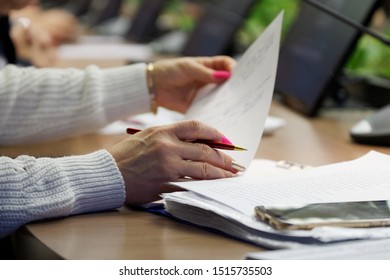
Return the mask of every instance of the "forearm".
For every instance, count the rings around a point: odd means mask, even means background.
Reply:
[[[111,122],[129,115],[147,112],[149,108],[149,99],[146,81],[144,63],[130,66],[103,70],[91,65],[86,70],[68,69],[48,69],[20,68],[12,66],[8,66],[0,72],[0,144],[11,144],[27,142],[34,142],[49,139],[64,137],[94,131]]]
[[[123,205],[125,197],[125,192],[123,179],[111,155],[106,151],[102,150],[94,153],[82,156],[65,157],[56,159],[44,158],[37,159],[32,157],[22,156],[15,159],[0,157],[0,238],[10,233],[23,225],[32,221],[75,214],[100,211],[117,208]]]

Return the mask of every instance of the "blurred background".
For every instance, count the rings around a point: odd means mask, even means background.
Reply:
[[[135,0],[111,1],[99,0],[41,0],[42,9],[62,8],[74,14],[81,24],[83,33],[125,36],[127,31],[127,40],[133,36],[133,41],[150,42],[173,31],[182,32],[188,35],[194,29],[197,22],[208,3],[219,2],[217,1],[197,1],[167,0],[161,1]],[[301,0],[255,0],[251,6],[235,36],[233,54],[242,52],[262,31],[276,15],[283,9],[285,14],[283,34],[286,34],[298,13]],[[369,36],[363,36],[357,45],[346,66],[346,70],[355,73],[367,75],[377,75],[383,77],[390,77],[390,52],[389,48]],[[153,30],[149,28],[147,34],[135,36],[129,33],[130,25],[142,4],[156,10],[154,15],[155,25]],[[383,8],[377,11],[371,26],[382,33],[390,35],[390,30],[387,18],[388,4],[386,0]],[[159,52],[180,52],[180,45],[175,47],[163,46],[155,46]],[[184,39],[172,36],[170,38],[184,45]]]
[[[62,7],[72,12],[80,21],[83,26],[83,32],[111,35],[124,35],[134,16],[144,0],[103,1],[81,0],[41,0],[43,8]],[[250,9],[238,31],[235,36],[235,52],[242,52],[262,31],[283,8],[285,12],[283,35],[287,32],[294,20],[299,10],[300,0],[256,0]],[[194,28],[202,12],[202,8],[208,2],[212,3],[214,1],[198,1],[164,0],[164,7],[156,19],[156,29],[149,34],[149,39],[141,38],[141,41],[151,41],[169,32],[180,31],[189,34]],[[363,36],[346,65],[346,70],[356,73],[370,75],[377,75],[390,78],[390,49],[369,36]],[[378,10],[371,25],[375,29],[384,34],[390,35],[390,29],[386,15],[388,6],[386,2],[382,9]],[[111,2],[112,11],[106,10],[106,16],[103,12],[99,17],[98,9],[104,9],[105,2]]]
[[[134,54],[128,59],[128,63],[165,57],[186,55],[191,56],[227,54],[238,58],[276,16],[281,10],[285,12],[281,53],[278,76],[285,76],[276,80],[276,94],[280,90],[292,107],[309,115],[315,115],[325,96],[331,96],[331,106],[342,107],[349,104],[350,96],[356,96],[366,105],[378,108],[390,103],[390,47],[367,35],[360,36],[358,32],[311,7],[302,0],[129,0],[41,0],[38,8],[31,7],[19,12],[19,16],[33,17],[37,9],[44,11],[34,18],[44,23],[51,32],[55,33],[56,43],[59,47],[88,42],[103,44],[111,42],[144,46],[144,49],[126,49]],[[386,37],[390,35],[390,28],[388,18],[390,0],[368,0],[364,1],[342,0],[317,0],[340,12]],[[85,47],[83,55],[107,56],[110,51],[90,45]],[[75,55],[74,50],[69,48],[61,48],[60,52]],[[59,13],[52,12],[60,10],[73,17],[73,22]],[[126,52],[123,48],[111,52],[111,57]],[[286,40],[294,32],[287,45],[287,50],[282,49]],[[43,66],[50,66],[51,60],[41,60]],[[46,21],[42,20],[45,13],[50,15]],[[299,49],[302,57],[294,57]]]

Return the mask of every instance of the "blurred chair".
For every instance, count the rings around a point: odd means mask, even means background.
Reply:
[[[86,14],[88,11],[91,4],[92,0],[69,0],[65,6],[63,7],[77,17],[80,17]]]
[[[197,56],[230,55],[234,55],[234,38],[237,31],[243,23],[245,18],[256,0],[224,0],[212,0],[208,1],[193,1],[204,5],[204,13],[199,20],[195,28],[189,37],[181,53],[186,56]]]
[[[80,20],[90,27],[93,27],[106,22],[109,20],[119,16],[119,13],[122,6],[122,0],[89,0],[91,1],[80,0],[80,3],[74,5],[78,10],[79,13],[84,11],[83,8],[88,10],[81,16]]]
[[[135,42],[144,43],[150,42],[150,41],[158,36],[159,31],[156,24],[157,19],[163,10],[168,1],[166,0],[143,0],[138,9],[132,21],[128,30],[124,35],[125,39]]]

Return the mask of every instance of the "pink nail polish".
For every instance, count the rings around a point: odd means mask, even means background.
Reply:
[[[221,138],[221,143],[231,145],[233,145],[233,143],[228,139],[224,136]]]
[[[227,79],[231,76],[230,72],[224,71],[216,71],[213,73],[213,77],[217,79]]]

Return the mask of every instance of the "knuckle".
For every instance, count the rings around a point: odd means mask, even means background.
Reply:
[[[198,133],[201,131],[202,125],[199,121],[195,120],[190,120],[189,122],[188,120],[188,125],[189,125],[191,130],[195,133],[197,134]]]
[[[205,161],[209,159],[211,155],[211,151],[210,153],[211,147],[210,149],[207,145],[203,144],[200,144],[200,160]]]
[[[170,148],[171,144],[165,139],[156,139],[155,144],[154,144],[156,149],[160,150],[164,152],[168,149],[166,148]]]
[[[169,151],[172,150],[172,144],[167,141],[163,140],[159,140],[155,142],[153,146],[154,152],[155,155],[157,160],[161,161],[165,160],[168,156],[169,155]]]
[[[150,127],[144,130],[147,131],[151,134],[149,135],[152,135],[159,134],[162,129],[161,127]]]
[[[225,155],[221,154],[222,159],[221,162],[223,162],[223,167],[228,170],[230,170],[232,166],[232,160],[233,162],[232,158],[229,157]]]
[[[209,175],[209,164],[205,163],[204,161],[201,165],[201,169],[202,179],[207,179]]]
[[[151,173],[151,176],[156,176],[160,178],[162,181],[166,182],[174,180],[178,178],[178,172],[177,168],[175,168],[176,164],[175,160],[170,157],[166,154],[163,157],[159,158],[155,158],[152,160],[156,162],[153,165],[153,175]]]
[[[176,179],[174,175],[174,169],[172,169],[170,164],[168,159],[163,165],[160,165],[160,167],[159,171],[161,175],[165,180],[166,181],[172,180]]]
[[[148,135],[153,139],[154,139],[154,141],[158,142],[159,140],[163,140],[167,138],[168,135],[169,137],[169,133],[167,133],[168,127],[164,126],[158,126],[154,127],[151,127],[147,129],[149,133]]]

